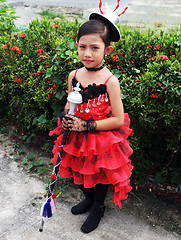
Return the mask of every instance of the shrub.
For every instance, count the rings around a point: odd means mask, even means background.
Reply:
[[[150,29],[143,31],[139,29],[122,26],[120,28],[122,39],[119,43],[114,44],[114,53],[107,57],[105,63],[108,67],[119,79],[122,91],[122,95],[125,111],[130,114],[131,122],[131,126],[134,130],[134,134],[130,139],[134,152],[132,158],[136,177],[143,181],[148,180],[151,172],[157,182],[161,182],[169,180],[177,184],[181,182],[181,176],[179,175],[181,150],[180,145],[181,131],[180,120],[180,61],[181,55],[180,51],[181,39],[181,35],[178,30],[158,31]],[[67,78],[70,71],[82,66],[78,59],[75,41],[80,24],[76,18],[74,22],[63,20],[59,20],[53,23],[45,19],[40,21],[33,20],[26,31],[17,33],[13,33],[14,27],[5,30],[6,33],[0,36],[0,76],[1,80],[0,85],[0,102],[1,106],[9,105],[8,114],[13,119],[17,119],[22,126],[31,129],[40,129],[44,131],[50,130],[56,126],[56,120],[65,105],[67,92]],[[2,23],[0,31],[4,26]]]
[[[132,122],[132,126],[134,130],[137,143],[136,158],[137,162],[139,158],[139,163],[141,167],[136,163],[136,170],[140,171],[139,176],[146,180],[148,177],[150,168],[156,172],[158,171],[161,164],[165,176],[172,178],[166,170],[169,166],[174,166],[175,169],[180,168],[180,159],[181,151],[180,138],[181,128],[180,124],[181,119],[180,96],[181,69],[180,64],[177,60],[172,61],[168,60],[160,60],[160,62],[158,57],[153,63],[152,61],[146,65],[147,71],[138,78],[140,79],[125,78],[121,81],[121,85],[124,90],[125,97],[124,101],[124,105],[126,109],[130,114]],[[146,171],[142,169],[143,165]],[[133,139],[135,141],[134,136]]]
[[[8,103],[10,108],[9,113],[12,118],[16,119],[29,128],[35,125],[41,129],[47,130],[53,127],[56,118],[65,103],[65,99],[67,88],[67,83],[66,79],[69,71],[73,68],[73,59],[76,48],[73,38],[74,38],[74,33],[79,24],[75,20],[74,27],[70,22],[66,21],[61,25],[52,23],[44,19],[39,22],[38,20],[33,20],[26,32],[11,35],[11,37],[4,42],[0,50],[1,56],[1,65],[0,76],[2,80],[1,83],[1,95],[0,100]]]

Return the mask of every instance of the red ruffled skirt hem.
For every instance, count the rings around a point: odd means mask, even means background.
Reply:
[[[62,159],[59,169],[60,176],[67,178],[73,178],[76,185],[84,185],[85,188],[90,188],[99,183],[104,184],[109,184],[111,189],[113,189],[114,193],[112,201],[121,208],[122,208],[121,200],[125,200],[131,190],[130,182],[130,178],[133,167],[129,158],[133,151],[127,140],[128,137],[132,131],[129,127],[130,121],[127,113],[125,117],[124,125],[120,128],[116,130],[112,130],[92,133],[88,132],[69,132],[66,141],[65,147],[63,148]],[[55,165],[57,160],[58,154],[61,149],[61,143],[64,132],[58,121],[58,127],[54,130],[50,132],[50,137],[53,133],[59,135],[55,142],[55,146],[53,150],[54,156],[51,162]]]

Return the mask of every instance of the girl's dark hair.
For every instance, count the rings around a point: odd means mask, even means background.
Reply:
[[[80,27],[78,34],[77,40],[79,43],[80,38],[85,35],[90,34],[96,33],[99,34],[105,44],[106,47],[110,45],[111,40],[109,28],[101,21],[99,20],[90,20],[86,22]]]

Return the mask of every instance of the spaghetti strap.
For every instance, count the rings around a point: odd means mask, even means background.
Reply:
[[[105,82],[104,84],[106,85],[109,80],[112,76],[113,76],[115,75],[111,75]]]
[[[78,71],[78,68],[75,72],[74,76],[75,78]]]

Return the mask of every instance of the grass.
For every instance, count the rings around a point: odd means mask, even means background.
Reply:
[[[43,11],[38,14],[45,18],[49,20],[54,20],[56,18],[60,18],[61,20],[65,20],[69,19],[71,20],[75,18],[78,18],[81,22],[83,19],[82,20],[83,15],[82,12],[74,9],[74,10],[70,8],[71,9],[69,9],[65,12],[61,12],[61,9],[57,9],[53,8],[52,9],[48,8],[50,9],[41,10]]]
[[[59,18],[63,20],[64,19],[65,19],[64,15],[62,13],[58,13],[54,11],[52,11],[48,9],[44,10],[41,12],[39,14],[44,17],[48,19],[54,19],[58,17]]]

